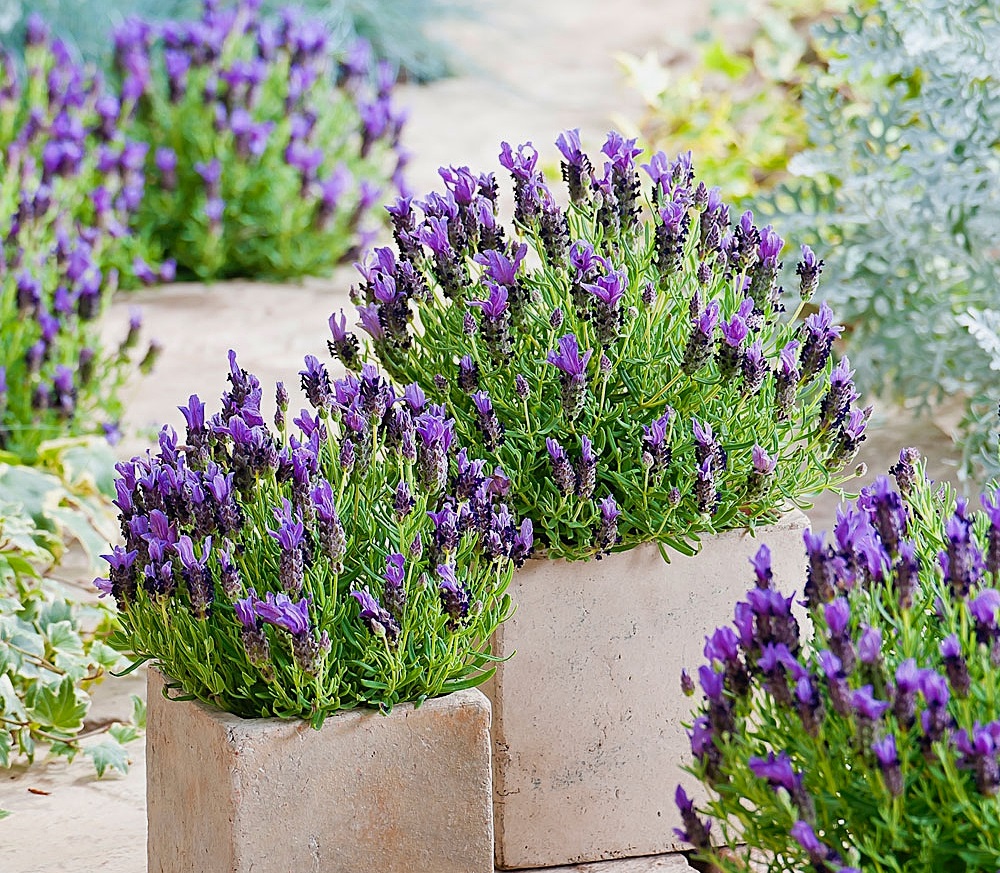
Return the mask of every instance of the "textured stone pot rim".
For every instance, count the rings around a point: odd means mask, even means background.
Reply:
[[[781,513],[773,521],[758,521],[757,523],[731,527],[716,531],[705,530],[692,534],[698,544],[698,549],[689,556],[672,547],[664,541],[653,538],[643,540],[628,547],[616,549],[606,556],[591,555],[577,558],[569,558],[562,556],[551,556],[543,549],[536,549],[528,559],[528,562],[563,561],[569,564],[577,564],[588,563],[642,548],[656,547],[662,556],[665,548],[669,556],[663,562],[668,565],[673,558],[697,557],[701,549],[703,539],[731,535],[746,535],[756,538],[759,531],[796,524],[796,519],[803,518],[808,519],[803,510],[795,505]]]
[[[192,694],[185,693],[180,697],[172,697],[168,694],[173,683],[175,689],[180,687],[179,683],[167,674],[154,659],[147,663],[148,670],[157,674],[162,684],[161,695],[167,702],[180,704],[185,703],[196,705],[208,715],[232,726],[261,725],[290,725],[302,730],[314,730],[309,719],[297,716],[285,718],[276,716],[243,717],[205,701]],[[350,721],[350,716],[360,721],[370,715],[379,715],[387,719],[401,712],[406,712],[429,708],[434,709],[444,701],[454,700],[455,696],[470,691],[482,692],[479,686],[475,686],[424,699],[418,702],[404,701],[397,703],[388,711],[384,711],[379,707],[358,707],[339,709],[327,715],[325,721],[337,719],[343,722]]]

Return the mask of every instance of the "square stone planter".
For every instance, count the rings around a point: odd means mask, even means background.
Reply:
[[[347,711],[330,717],[319,732],[300,720],[258,719],[246,720],[197,702],[169,701],[162,697],[163,677],[151,669],[148,690],[147,757],[148,873],[374,873],[419,873],[493,873],[493,840],[489,736],[490,704],[478,690],[468,690],[425,702],[419,707],[399,704],[388,717],[373,711]]]
[[[493,705],[494,812],[497,866],[508,868],[556,866],[613,858],[651,855],[688,849],[672,831],[681,824],[673,800],[677,782],[694,783],[679,767],[690,759],[690,745],[682,721],[689,721],[695,700],[683,697],[678,679],[684,666],[696,677],[706,636],[719,626],[732,622],[734,605],[754,583],[750,559],[764,542],[771,548],[776,585],[802,593],[806,560],[801,536],[809,521],[796,511],[751,536],[745,529],[704,538],[701,551],[694,557],[673,556],[667,565],[653,543],[595,561],[531,560],[515,574],[509,590],[516,610],[494,635],[494,653],[505,660],[484,688]]]

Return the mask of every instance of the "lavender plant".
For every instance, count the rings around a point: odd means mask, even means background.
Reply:
[[[97,326],[123,271],[153,280],[173,274],[169,262],[155,272],[145,259],[146,247],[126,229],[143,193],[141,166],[145,146],[125,138],[117,124],[117,99],[103,91],[98,80],[73,64],[66,50],[58,41],[49,42],[43,24],[34,19],[27,35],[26,55],[28,70],[23,82],[6,66],[0,96],[0,146],[4,150],[0,178],[0,335],[0,448],[32,463],[43,441],[69,435],[104,431],[114,437],[120,412],[118,389],[138,358],[140,319],[135,314],[126,336],[116,349],[106,349]],[[151,366],[155,348],[145,353],[143,367]]]
[[[688,770],[708,788],[709,798],[699,811],[680,786],[676,797],[684,820],[683,838],[698,847],[696,855],[719,871],[744,871],[752,853],[755,869],[836,871],[993,870],[1000,864],[996,795],[1000,787],[1000,712],[996,695],[1000,640],[997,612],[1000,602],[1000,491],[993,485],[983,497],[981,510],[926,480],[915,450],[908,449],[894,468],[898,492],[884,476],[862,491],[856,505],[839,514],[831,543],[821,534],[805,533],[808,570],[804,595],[813,631],[810,637],[791,610],[793,599],[776,590],[765,545],[754,560],[755,585],[736,607],[734,624],[706,637],[705,664],[697,671],[704,697],[691,728],[692,762]],[[712,836],[731,847],[722,851],[709,846]]]
[[[337,709],[368,705],[386,708],[478,684],[488,676],[488,638],[509,611],[506,587],[514,565],[524,560],[533,544],[530,520],[518,525],[502,499],[510,484],[504,475],[458,446],[453,422],[413,384],[398,395],[371,365],[332,383],[325,367],[310,355],[300,376],[310,406],[288,423],[288,394],[279,383],[274,430],[267,426],[261,413],[261,386],[230,354],[230,384],[218,413],[206,419],[204,404],[194,395],[182,410],[188,425],[183,443],[168,427],[160,433],[158,453],[120,464],[116,483],[123,541],[108,554],[109,576],[96,583],[118,603],[122,631],[114,643],[141,660],[158,663],[174,687],[241,716],[302,717],[318,726]]]
[[[798,267],[800,303],[788,314],[776,279],[783,242],[771,226],[757,228],[749,212],[733,223],[719,191],[695,182],[690,153],[671,161],[658,152],[642,168],[651,181],[647,202],[641,197],[635,142],[611,132],[602,150],[606,160],[601,174],[581,148],[578,132],[569,130],[557,140],[570,203],[563,209],[543,178],[533,147],[504,145],[499,159],[514,181],[514,224],[509,234],[497,214],[498,185],[492,173],[476,175],[463,166],[440,169],[447,190],[418,201],[403,197],[390,207],[397,249],[381,248],[359,268],[364,282],[352,291],[370,347],[395,378],[418,382],[429,397],[446,404],[461,438],[513,475],[512,499],[519,514],[532,516],[540,545],[550,557],[584,558],[654,540],[688,554],[696,550],[699,534],[768,521],[807,495],[832,485],[863,439],[868,410],[857,410],[849,363],[831,361],[831,345],[841,331],[825,305],[800,323],[798,315],[817,287],[822,262],[805,247]],[[359,366],[360,345],[342,312],[331,317],[331,350],[349,369]]]
[[[324,26],[286,9],[277,24],[258,16],[259,0],[243,0],[228,7],[206,0],[200,20],[157,25],[136,19],[128,20],[115,34],[115,65],[121,80],[122,114],[132,135],[150,145],[144,165],[152,180],[136,219],[136,228],[176,259],[182,272],[204,279],[237,276],[280,278],[327,273],[341,260],[356,253],[367,237],[366,216],[390,182],[399,188],[405,157],[398,144],[404,117],[390,100],[396,75],[388,63],[375,64],[365,43],[337,53]]]

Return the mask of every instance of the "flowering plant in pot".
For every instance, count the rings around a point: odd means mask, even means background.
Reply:
[[[489,636],[510,611],[506,590],[513,567],[531,548],[531,522],[517,523],[502,499],[510,483],[503,474],[458,446],[452,421],[413,384],[397,394],[371,365],[332,383],[323,364],[307,357],[301,381],[311,405],[289,421],[287,393],[279,383],[273,429],[261,413],[262,388],[231,356],[230,386],[212,417],[196,395],[182,409],[188,425],[184,440],[164,427],[157,452],[119,464],[116,484],[123,542],[108,553],[109,575],[96,584],[116,600],[122,630],[111,642],[139,662],[153,662],[149,721],[151,866],[176,855],[196,867],[211,844],[213,865],[232,865],[265,851],[281,869],[299,869],[318,852],[344,870],[423,868],[427,859],[406,852],[439,853],[454,870],[493,868],[487,701],[473,687],[489,676]],[[375,844],[365,837],[363,807],[375,804],[389,831],[412,832],[413,840]],[[161,702],[164,694],[207,702],[213,709]],[[229,829],[233,839],[218,841],[210,832],[216,827]],[[307,739],[294,720],[307,720],[316,729]],[[299,803],[302,815],[286,816],[288,805]]]
[[[452,421],[413,384],[398,395],[371,365],[332,383],[323,365],[310,356],[301,376],[311,407],[287,422],[288,394],[279,384],[274,431],[264,423],[259,381],[239,367],[231,352],[230,389],[223,394],[221,410],[209,419],[197,395],[182,409],[188,425],[183,443],[169,427],[160,432],[158,454],[119,463],[116,484],[123,542],[108,555],[109,577],[96,582],[117,601],[122,629],[116,643],[141,661],[152,660],[185,692],[243,717],[272,716],[307,718],[318,728],[333,711],[365,705],[389,708],[400,701],[416,701],[483,682],[487,639],[509,611],[505,588],[513,567],[531,548],[531,521],[517,524],[502,498],[510,482],[457,445]]]
[[[830,360],[838,328],[826,306],[799,322],[796,315],[817,286],[821,263],[808,248],[802,252],[798,306],[787,313],[776,280],[783,243],[771,227],[757,228],[749,212],[733,224],[718,191],[696,182],[690,156],[653,155],[643,168],[651,184],[643,198],[635,143],[612,132],[604,145],[603,174],[583,152],[576,131],[559,137],[569,204],[562,207],[538,168],[538,155],[530,145],[503,148],[499,159],[514,179],[514,222],[506,229],[498,213],[499,187],[494,176],[451,166],[440,171],[446,190],[417,201],[403,198],[390,207],[396,247],[378,249],[360,268],[363,280],[353,293],[368,347],[397,379],[416,382],[455,417],[457,434],[511,474],[513,510],[533,519],[539,558],[516,573],[510,591],[518,610],[494,638],[494,654],[503,659],[487,692],[494,701],[497,861],[503,867],[536,867],[674,849],[662,816],[671,810],[659,773],[674,765],[667,743],[650,753],[649,735],[683,737],[681,695],[663,689],[648,665],[678,666],[716,621],[713,604],[731,602],[731,564],[747,549],[745,529],[780,521],[784,537],[798,521],[780,518],[797,500],[834,482],[862,439],[868,411],[857,409],[849,364]],[[361,366],[361,344],[343,312],[332,316],[330,349],[349,369]],[[587,809],[587,830],[564,827]],[[605,756],[581,753],[595,748],[617,750]]]
[[[0,148],[4,154],[0,174],[0,364],[0,449],[27,463],[36,463],[43,441],[95,432],[115,438],[121,409],[117,391],[139,362],[145,370],[152,365],[156,347],[145,352],[139,348],[140,318],[135,314],[121,343],[109,348],[103,343],[98,323],[122,275],[127,278],[136,270],[152,280],[173,276],[170,262],[155,271],[147,264],[148,247],[128,231],[128,224],[143,195],[141,164],[145,146],[127,138],[107,114],[118,100],[104,90],[98,77],[74,64],[65,46],[49,37],[41,20],[31,17],[25,42],[26,74],[19,76],[8,60],[0,60]]]
[[[848,361],[834,367],[829,351],[840,330],[826,306],[800,322],[797,316],[817,287],[822,262],[806,247],[799,265],[799,304],[788,314],[777,278],[783,242],[771,227],[757,228],[749,211],[734,224],[718,190],[695,181],[690,153],[671,161],[659,152],[642,168],[653,184],[643,201],[634,142],[611,132],[604,146],[603,176],[581,149],[576,130],[558,138],[570,203],[563,209],[537,167],[538,154],[530,145],[504,146],[500,159],[514,180],[514,226],[505,231],[497,212],[498,187],[494,176],[453,167],[440,170],[446,189],[419,201],[403,198],[390,208],[397,247],[380,249],[360,267],[364,282],[353,293],[370,348],[390,373],[403,381],[415,381],[454,415],[459,435],[512,473],[515,506],[534,519],[539,547],[550,557],[585,558],[655,540],[687,554],[696,548],[698,535],[774,519],[795,500],[826,487],[857,451],[868,412],[852,407],[856,398]],[[359,366],[358,341],[342,313],[331,318],[331,348],[349,368]]]
[[[690,771],[708,790],[704,821],[682,786],[676,790],[687,840],[696,845],[701,863],[722,871],[746,870],[749,857],[770,871],[818,871],[988,870],[1000,864],[995,795],[1000,787],[1000,715],[994,691],[1000,655],[997,582],[1000,571],[1000,491],[993,485],[981,499],[981,509],[926,480],[914,450],[904,450],[895,468],[899,491],[884,476],[862,491],[856,505],[839,514],[832,541],[808,531],[805,541],[809,570],[804,595],[814,633],[809,639],[790,610],[791,600],[776,592],[765,547],[754,560],[756,583],[735,609],[735,622],[707,638],[699,678],[704,697],[692,726]],[[711,837],[741,848],[712,849]]]
[[[121,118],[133,136],[151,145],[145,161],[151,184],[134,226],[176,259],[182,271],[202,279],[241,276],[279,278],[327,273],[341,260],[356,252],[366,216],[390,181],[399,188],[404,157],[398,144],[404,116],[391,102],[396,72],[385,62],[375,64],[366,43],[347,50],[336,47],[325,25],[287,8],[277,20],[262,17],[254,0],[222,5],[206,0],[200,20],[154,23],[131,18],[115,33],[115,66],[121,80]]]

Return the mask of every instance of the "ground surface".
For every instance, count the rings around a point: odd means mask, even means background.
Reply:
[[[496,158],[500,141],[533,141],[550,164],[557,158],[551,143],[563,128],[581,127],[585,147],[595,154],[615,117],[636,118],[642,106],[621,78],[611,54],[620,50],[640,54],[702,24],[700,5],[677,0],[623,0],[615,5],[597,0],[490,0],[478,4],[480,19],[448,26],[446,35],[460,46],[472,63],[461,76],[422,88],[407,87],[402,98],[411,108],[408,143],[414,154],[411,179],[417,193],[437,188],[436,168],[442,164],[468,165],[475,170],[500,170]],[[304,354],[324,354],[328,315],[345,304],[353,272],[345,268],[330,280],[313,280],[294,287],[231,282],[220,286],[180,285],[142,292],[117,303],[109,315],[109,330],[127,321],[128,306],[141,303],[149,329],[166,347],[155,377],[133,388],[129,423],[136,431],[121,448],[124,453],[143,449],[158,425],[166,421],[180,429],[183,421],[176,409],[193,392],[212,402],[224,388],[227,349],[238,348],[241,365],[258,374],[265,386],[280,378],[293,385]],[[145,869],[144,750],[140,740],[131,746],[133,767],[129,776],[94,779],[86,763],[42,765],[0,774],[0,807],[15,813],[0,824],[0,872],[5,873],[142,873]],[[861,457],[874,472],[884,470],[902,445],[915,445],[939,458],[947,444],[936,425],[883,415],[877,416]],[[127,714],[129,693],[143,693],[142,676],[111,680],[98,692],[94,718]],[[646,860],[590,866],[590,873],[636,873],[680,867],[678,860]],[[837,500],[825,497],[812,514],[817,527],[830,528]],[[81,570],[78,581],[86,583],[93,576]],[[942,476],[948,469],[937,465],[932,474]]]

